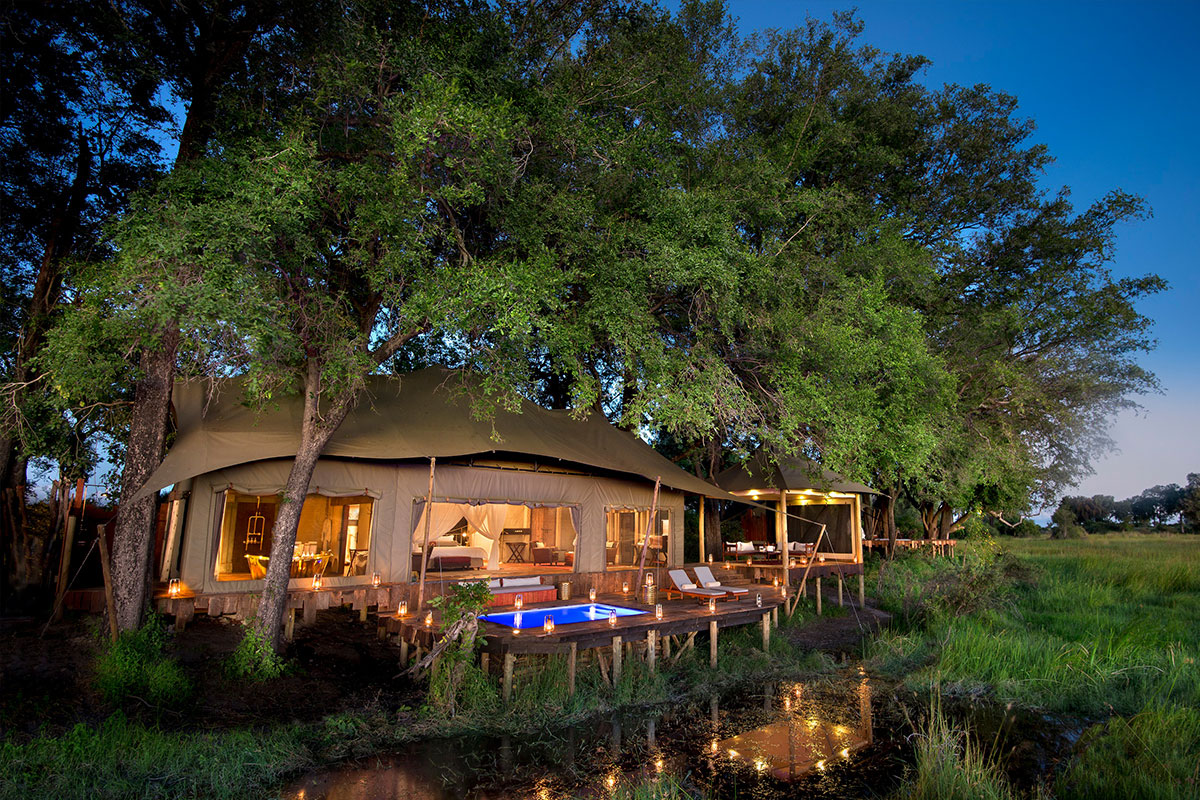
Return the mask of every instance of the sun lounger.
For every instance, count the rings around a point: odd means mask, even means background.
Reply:
[[[675,569],[668,572],[673,586],[667,587],[666,593],[669,600],[675,593],[682,597],[692,597],[700,599],[715,599],[722,600],[732,598],[733,594],[723,590],[703,588],[692,582],[685,571],[681,569]]]
[[[748,593],[750,589],[725,585],[716,580],[710,568],[706,566],[697,566],[694,571],[699,582],[700,587],[707,589],[723,590],[735,596]]]

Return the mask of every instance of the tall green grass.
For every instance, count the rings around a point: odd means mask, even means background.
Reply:
[[[964,731],[955,729],[942,713],[939,696],[935,694],[927,716],[918,727],[914,747],[916,759],[915,764],[894,797],[906,800],[1013,800],[1017,797],[994,756],[988,753]]]
[[[1032,568],[1032,574],[1014,577],[1003,569],[992,575],[996,586],[982,588],[986,599],[969,613],[957,613],[927,587],[954,586],[964,562],[910,560],[890,565],[884,573],[882,597],[887,607],[903,615],[908,628],[879,637],[867,649],[873,668],[900,677],[915,685],[942,684],[947,690],[979,694],[1057,712],[1089,715],[1134,714],[1153,702],[1200,706],[1200,583],[1200,538],[1149,536],[1125,537],[1107,536],[1074,541],[1014,540],[1008,545],[1018,564]]]

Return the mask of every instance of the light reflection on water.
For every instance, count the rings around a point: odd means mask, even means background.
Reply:
[[[731,783],[739,797],[747,779],[759,782],[755,797],[793,796],[786,783],[810,775],[825,781],[823,770],[852,764],[874,740],[870,685],[864,677],[857,675],[836,689],[789,683],[764,687],[757,695],[722,701],[714,695],[707,703],[621,715],[538,736],[459,739],[417,743],[410,751],[311,774],[291,785],[282,796],[288,800],[387,800],[392,797],[425,800],[520,798],[551,800],[574,797],[608,798],[618,789],[664,776],[681,775],[722,797]],[[823,791],[814,786],[814,796],[846,796],[832,783]]]

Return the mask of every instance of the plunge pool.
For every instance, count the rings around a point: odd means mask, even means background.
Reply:
[[[546,617],[551,617],[556,625],[561,625],[592,621],[606,621],[614,614],[618,617],[632,616],[648,613],[647,611],[597,603],[589,603],[561,606],[526,609],[520,611],[484,614],[478,618],[483,621],[521,630],[542,627]]]

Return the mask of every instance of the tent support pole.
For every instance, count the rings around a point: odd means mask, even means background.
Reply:
[[[429,486],[425,509],[424,508],[425,520],[417,607],[418,613],[423,606],[428,557],[428,548],[431,525],[433,492],[436,457],[430,457],[430,463]]]
[[[657,504],[661,482],[661,476],[658,476],[655,483],[650,514],[641,550],[638,573],[634,588],[635,598],[641,586],[645,567],[645,561],[650,535],[654,528],[655,519],[657,512]]]
[[[698,553],[700,562],[705,564],[706,560],[705,521],[706,499],[704,495],[699,495],[698,523],[699,548]]]

